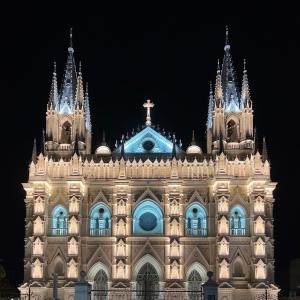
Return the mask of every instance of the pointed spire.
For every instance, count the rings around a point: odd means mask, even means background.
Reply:
[[[207,123],[207,128],[212,128],[212,116],[214,103],[214,99],[212,87],[212,83],[210,82],[209,100],[208,110]]]
[[[262,157],[262,161],[264,162],[268,160],[268,157],[267,146],[265,137],[263,137],[263,142]]]
[[[91,116],[90,112],[89,97],[88,87],[88,83],[87,81],[86,86],[85,92],[84,105],[85,119],[85,123],[86,129],[87,129],[91,132],[92,127],[91,124]]]
[[[229,37],[229,27],[230,26],[226,25],[225,40],[225,44],[224,48],[225,52],[226,50],[230,50]]]
[[[54,60],[53,73],[51,87],[50,92],[48,105],[48,109],[53,108],[51,109],[56,110],[58,107],[58,95],[57,78],[56,67],[56,63]]]
[[[172,143],[173,141],[172,152],[172,159],[175,158],[176,159],[177,158],[176,155],[176,138],[174,133],[173,135],[173,139]]]
[[[223,103],[223,98],[222,83],[221,76],[220,63],[218,58],[217,65],[217,71],[215,87],[215,106],[217,107],[221,107]]]
[[[75,102],[76,100],[76,108],[81,108],[83,104],[84,100],[84,91],[83,86],[82,71],[81,60],[79,63],[79,68],[77,80],[76,93]]]
[[[68,50],[69,52],[73,51],[74,53],[73,44],[73,35],[72,30],[73,32],[72,28],[70,28],[69,37],[69,46]]]
[[[37,151],[36,138],[34,138],[32,153],[32,157],[31,159],[33,163],[36,163],[37,161]]]
[[[45,131],[46,130],[42,129],[42,133],[41,144],[41,150],[40,150],[43,155],[45,155]]]
[[[252,103],[250,95],[249,85],[247,72],[246,65],[246,59],[244,59],[244,65],[243,76],[242,87],[241,104],[241,109],[243,109],[245,107],[250,108],[252,105]]]
[[[72,28],[70,31],[70,45],[68,49],[68,55],[63,82],[61,90],[60,101],[60,112],[69,114],[72,113],[73,107],[74,109],[75,100],[74,98],[76,91],[77,78],[75,62],[73,54],[74,52],[72,38]]]
[[[230,52],[229,37],[229,30],[227,25],[226,27],[226,34],[224,52],[225,50],[223,61],[221,75],[222,87],[224,103],[224,106],[227,111],[234,112],[238,112],[239,110],[239,100],[237,90],[235,77],[235,73],[231,56]]]

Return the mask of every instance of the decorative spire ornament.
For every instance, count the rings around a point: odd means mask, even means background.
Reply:
[[[79,63],[79,68],[77,80],[76,93],[75,102],[76,100],[76,108],[81,108],[83,104],[84,100],[84,93],[83,84],[82,73],[82,69],[81,60]]]
[[[57,77],[56,67],[56,63],[54,60],[53,67],[53,73],[51,87],[50,92],[48,105],[48,109],[52,108],[50,109],[56,110],[58,106],[58,94]]]
[[[222,83],[221,76],[220,63],[218,58],[217,65],[217,71],[215,87],[215,106],[219,108],[220,107],[222,107],[223,102],[223,98]]]
[[[212,116],[214,103],[214,99],[212,87],[212,83],[210,82],[209,100],[208,110],[207,123],[207,128],[212,128]]]
[[[243,75],[242,86],[241,103],[241,109],[245,108],[243,107],[251,108],[252,104],[251,98],[250,96],[250,92],[248,78],[246,66],[246,59],[244,59],[244,66]]]
[[[264,162],[268,160],[268,157],[267,146],[265,137],[263,137],[263,142],[262,157],[262,161]]]
[[[31,159],[33,163],[36,163],[37,161],[37,151],[36,138],[34,138],[32,153],[32,155]]]
[[[143,105],[144,109],[145,107],[147,111],[146,118],[146,120],[145,125],[147,126],[151,126],[152,122],[151,124],[151,114],[150,109],[154,107],[154,102],[153,104],[149,98]]]
[[[92,128],[91,123],[91,116],[90,111],[89,98],[88,83],[87,81],[85,90],[84,105],[85,121],[85,125],[87,129],[91,132]]]

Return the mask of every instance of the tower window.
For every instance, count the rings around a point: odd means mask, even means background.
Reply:
[[[246,225],[245,212],[244,208],[239,205],[236,205],[231,209],[230,214],[230,233],[231,235],[242,236],[246,234]]]
[[[200,204],[196,203],[194,203],[187,209],[186,214],[186,222],[185,229],[186,235],[191,236],[206,236],[207,234],[207,226],[206,213],[204,209]]]
[[[68,218],[66,209],[63,206],[59,205],[55,207],[52,212],[52,218],[51,222],[52,228],[51,228],[53,236],[54,235],[67,235],[68,226]]]
[[[71,124],[69,122],[65,122],[62,127],[61,138],[61,143],[66,144],[70,144],[71,142]]]
[[[92,210],[90,216],[90,235],[95,236],[107,236],[111,234],[111,215],[109,210],[104,204],[100,203],[99,202]]]

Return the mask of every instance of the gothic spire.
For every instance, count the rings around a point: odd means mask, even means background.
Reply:
[[[88,87],[88,83],[87,81],[86,85],[84,101],[84,105],[85,119],[85,125],[86,129],[88,129],[91,133],[91,118],[90,111],[89,98]]]
[[[83,86],[82,71],[81,60],[79,63],[79,68],[77,80],[76,93],[75,102],[76,100],[76,107],[81,108],[83,104],[84,100],[84,91]]]
[[[212,115],[213,111],[214,99],[212,87],[212,83],[210,82],[209,100],[208,110],[207,123],[207,128],[212,128]]]
[[[68,56],[66,64],[62,87],[61,89],[60,102],[60,112],[65,113],[71,113],[74,107],[74,95],[76,91],[77,76],[75,62],[73,53],[74,53],[72,37],[72,29],[70,29],[70,44],[68,48]]]
[[[265,137],[263,137],[263,144],[262,155],[262,159],[264,163],[267,159],[268,160],[267,144],[266,143]]]
[[[226,110],[236,112],[234,111],[239,111],[239,101],[238,96],[235,79],[235,73],[233,65],[233,63],[230,52],[229,35],[229,30],[227,25],[226,27],[226,36],[224,50],[225,51],[223,61],[221,74],[222,84],[222,88],[224,100],[224,105]]]
[[[221,73],[219,60],[218,58],[217,65],[217,72],[215,86],[215,106],[217,107],[221,107],[223,103],[223,95],[222,86]]]
[[[244,59],[244,65],[243,76],[242,87],[241,104],[241,109],[243,109],[245,107],[250,108],[252,105],[252,103],[250,95],[249,85],[247,72],[246,65],[246,59]]]
[[[36,163],[37,161],[37,151],[36,138],[35,138],[33,143],[32,156],[32,162]]]
[[[53,73],[51,87],[50,92],[48,105],[48,109],[53,108],[51,109],[56,110],[58,107],[58,95],[57,78],[56,67],[56,63],[54,60]]]

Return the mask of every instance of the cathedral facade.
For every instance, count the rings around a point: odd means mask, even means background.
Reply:
[[[71,37],[63,82],[58,93],[56,67],[53,73],[50,95],[46,113],[46,129],[42,152],[38,153],[34,145],[28,180],[23,186],[26,192],[25,246],[24,261],[24,283],[19,287],[22,300],[28,299],[41,300],[52,298],[53,274],[58,274],[58,298],[68,300],[74,299],[74,287],[80,272],[84,270],[93,290],[90,296],[95,299],[114,299],[114,295],[127,292],[128,299],[145,299],[144,295],[150,293],[149,299],[174,299],[201,299],[201,284],[207,280],[207,272],[212,271],[218,284],[219,299],[226,300],[259,299],[277,299],[278,289],[274,283],[273,194],[276,184],[271,181],[266,145],[263,140],[263,150],[259,149],[253,123],[253,107],[249,89],[247,71],[245,65],[240,88],[236,81],[227,30],[223,62],[218,65],[214,89],[210,88],[208,106],[206,151],[199,146],[193,137],[190,145],[186,148],[172,135],[152,124],[151,113],[154,103],[148,100],[143,104],[146,116],[144,126],[126,135],[111,149],[105,140],[92,152],[92,131],[88,87],[84,86],[81,65],[76,68]]]

